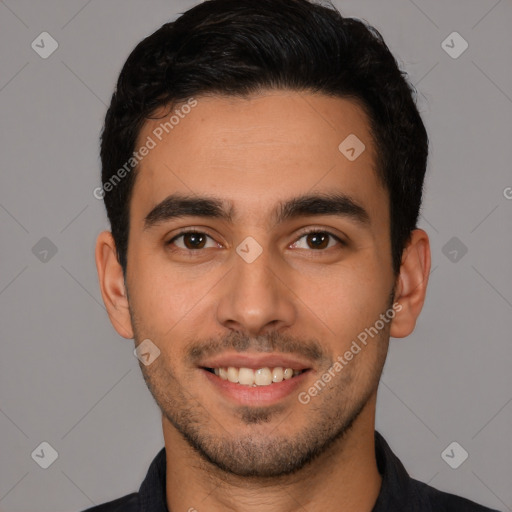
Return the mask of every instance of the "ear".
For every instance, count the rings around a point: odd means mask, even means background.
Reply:
[[[402,259],[395,296],[395,300],[402,308],[396,307],[396,314],[391,323],[390,336],[397,338],[407,337],[414,330],[416,322],[424,304],[431,263],[431,257],[429,239],[427,233],[420,229],[414,229],[411,234],[410,240],[404,249]]]
[[[122,268],[117,258],[116,248],[114,240],[110,231],[102,231],[97,238],[95,253],[95,258],[101,292],[104,303],[111,322],[118,334],[125,338],[130,339],[134,338],[129,309]]]

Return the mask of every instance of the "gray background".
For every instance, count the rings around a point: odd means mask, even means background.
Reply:
[[[93,197],[92,190],[100,184],[98,139],[107,105],[122,64],[137,42],[194,4],[190,1],[94,0],[0,1],[0,110],[1,114],[0,191],[1,266],[0,283],[0,511],[5,512],[51,512],[80,510],[137,490],[153,457],[163,445],[159,411],[145,385],[133,352],[133,341],[120,338],[110,324],[100,296],[94,260],[94,244],[99,231],[109,228],[102,203]],[[512,199],[512,170],[512,2],[508,0],[411,1],[407,0],[341,0],[335,3],[344,14],[364,18],[378,28],[419,90],[419,106],[431,137],[431,153],[421,225],[431,237],[433,263],[427,300],[415,332],[408,339],[393,340],[381,384],[376,424],[413,477],[501,510],[512,510],[512,350],[510,329],[512,314]],[[50,58],[42,59],[30,45],[45,30],[60,44]],[[470,454],[468,460],[453,470],[440,455],[455,440]],[[58,452],[58,459],[47,469],[42,469],[30,455],[45,440]],[[470,44],[458,58],[452,58],[440,44],[455,30]],[[460,41],[447,39],[452,51],[461,49]],[[49,238],[58,252],[42,252],[48,245]],[[461,456],[458,447],[452,459]]]

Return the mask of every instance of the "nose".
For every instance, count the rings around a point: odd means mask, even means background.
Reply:
[[[278,331],[290,326],[295,322],[297,311],[295,303],[296,299],[291,287],[291,283],[287,282],[285,267],[277,257],[273,258],[268,249],[264,248],[262,252],[254,261],[247,260],[234,253],[232,270],[225,277],[225,281],[217,308],[217,319],[220,324],[229,329],[240,331],[252,336],[260,336],[265,334],[269,331]]]

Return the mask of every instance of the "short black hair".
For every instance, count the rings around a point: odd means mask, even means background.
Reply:
[[[393,273],[398,276],[403,250],[418,220],[428,153],[428,136],[415,103],[415,89],[409,82],[377,30],[362,20],[344,17],[331,5],[324,5],[306,0],[209,0],[193,7],[174,21],[166,23],[136,46],[123,66],[107,112],[101,138],[102,181],[104,185],[119,177],[114,175],[131,159],[141,127],[161,109],[181,103],[195,96],[214,94],[245,97],[264,90],[306,91],[355,100],[361,105],[368,116],[377,154],[377,175],[390,194],[390,231]],[[102,192],[119,260],[126,278],[129,225],[129,205],[138,168],[134,163],[133,172],[128,172]]]

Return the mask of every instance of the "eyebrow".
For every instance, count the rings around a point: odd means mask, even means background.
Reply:
[[[363,227],[369,227],[371,223],[369,214],[362,205],[346,194],[338,193],[317,193],[299,196],[283,202],[278,203],[272,213],[272,219],[277,224],[300,217],[313,216],[332,215],[351,220]],[[216,197],[200,197],[193,195],[171,194],[154,207],[147,215],[144,220],[144,230],[148,230],[159,224],[173,219],[193,216],[218,219],[233,223],[234,213],[233,204]]]

